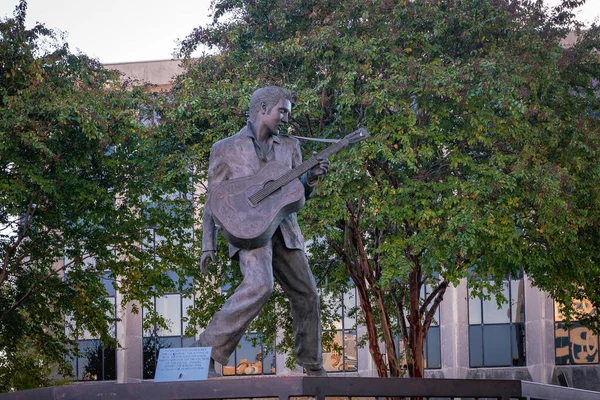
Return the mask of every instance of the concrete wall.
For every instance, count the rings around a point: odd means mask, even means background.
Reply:
[[[173,79],[184,71],[180,60],[161,60],[157,61],[136,62],[107,64],[103,65],[108,69],[118,70],[125,78],[129,78],[137,81],[141,85],[147,85],[148,91],[158,91],[162,92],[170,90],[173,84]]]

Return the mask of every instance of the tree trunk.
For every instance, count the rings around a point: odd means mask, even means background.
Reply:
[[[415,326],[411,325],[408,347],[410,352],[410,356],[407,360],[409,377],[414,378],[424,378],[424,372],[425,362],[424,357],[424,350],[425,332],[422,325],[420,323]]]
[[[365,280],[363,279],[355,279],[353,277],[360,300],[360,307],[364,314],[365,324],[367,328],[369,350],[377,369],[378,377],[388,377],[388,370],[380,350],[378,340],[378,334],[373,312],[373,308],[369,298]]]
[[[416,263],[409,275],[409,305],[408,322],[410,326],[409,334],[409,339],[407,345],[410,354],[407,358],[407,365],[410,378],[424,378],[424,340],[426,333],[423,324],[420,306],[420,293],[422,276],[421,271],[420,264]]]
[[[401,373],[396,352],[396,346],[389,319],[389,315],[385,306],[383,296],[380,288],[374,287],[372,289],[376,302],[377,308],[379,312],[381,327],[383,333],[386,349],[390,374],[391,377],[400,377]]]

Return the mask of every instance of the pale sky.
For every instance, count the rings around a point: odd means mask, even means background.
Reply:
[[[27,18],[29,27],[37,21],[44,22],[48,28],[60,30],[67,33],[67,41],[73,51],[79,50],[88,55],[99,59],[103,63],[158,60],[171,59],[177,40],[185,38],[195,27],[206,24],[209,20],[209,0],[34,0],[29,0]],[[585,22],[590,22],[600,16],[600,0],[587,0],[586,4],[577,11],[579,19]],[[0,0],[0,17],[11,17],[19,0]],[[545,0],[550,4],[555,4],[560,0]]]
[[[31,26],[37,21],[42,22],[49,28],[60,30],[67,33],[66,41],[74,53],[78,49],[89,56],[97,58],[103,63],[161,60],[171,59],[177,40],[185,38],[193,29],[210,21],[209,14],[210,0],[28,0],[26,25]],[[11,17],[19,0],[0,0],[0,17]]]

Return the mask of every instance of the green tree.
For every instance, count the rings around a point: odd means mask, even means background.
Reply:
[[[75,353],[75,338],[85,330],[99,338],[105,346],[116,346],[110,330],[115,318],[101,277],[108,270],[125,303],[136,300],[149,306],[152,296],[175,290],[176,284],[167,276],[168,269],[176,269],[181,276],[194,274],[192,238],[193,215],[190,197],[176,194],[189,192],[189,170],[180,138],[166,134],[150,122],[167,99],[146,94],[85,55],[76,55],[50,30],[39,24],[30,29],[25,28],[26,2],[20,0],[13,17],[0,21],[0,376],[12,378],[1,380],[0,391],[15,390],[49,383],[47,369],[57,367],[61,374],[70,374],[69,356]],[[154,233],[163,238],[153,250],[147,245]]]
[[[347,150],[333,160],[330,174],[318,185],[317,196],[306,205],[301,215],[307,235],[313,240],[312,261],[317,279],[330,285],[323,290],[337,292],[351,277],[360,299],[361,317],[368,330],[367,344],[381,377],[402,375],[395,339],[399,334],[407,346],[408,373],[412,378],[424,376],[423,343],[446,289],[465,278],[478,294],[497,291],[506,275],[524,269],[535,285],[549,292],[571,318],[577,314],[572,301],[586,296],[595,306],[599,306],[599,178],[600,122],[595,114],[600,108],[595,82],[600,78],[599,28],[595,25],[583,32],[574,20],[572,9],[584,1],[568,2],[547,10],[540,1],[496,0],[387,1],[225,0],[213,2],[214,21],[195,30],[181,42],[181,55],[188,55],[201,44],[213,50],[190,62],[173,93],[178,131],[193,139],[197,171],[205,171],[211,144],[244,125],[247,98],[254,88],[273,83],[295,89],[300,99],[290,124],[292,133],[315,137],[339,138],[361,125],[374,137],[363,145]],[[287,317],[284,304],[263,312],[272,323],[255,322],[269,337],[277,326],[287,326]],[[577,35],[574,45],[566,47],[561,43],[570,31]],[[598,328],[596,315],[584,317],[590,326]],[[378,340],[385,342],[387,365],[379,348]],[[426,298],[420,296],[424,285],[431,287]],[[209,312],[196,316],[201,322],[210,317]],[[305,144],[307,154],[316,147]],[[220,273],[228,270],[224,260]]]

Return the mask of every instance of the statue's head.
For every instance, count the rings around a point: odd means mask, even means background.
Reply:
[[[278,104],[281,99],[289,100],[293,107],[297,99],[296,94],[287,89],[277,86],[268,86],[256,90],[251,94],[249,109],[249,118],[251,121],[255,121],[257,115],[261,109],[264,102],[266,106],[268,114],[274,106]]]

